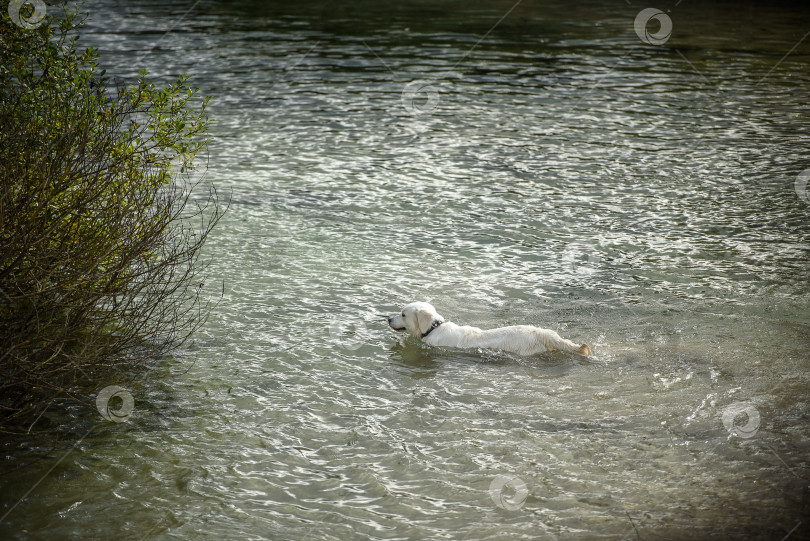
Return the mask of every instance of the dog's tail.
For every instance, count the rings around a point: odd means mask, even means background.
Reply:
[[[569,340],[562,338],[555,331],[543,330],[544,344],[547,350],[550,349],[555,349],[577,353],[586,356],[592,356],[593,354],[589,346],[585,344],[579,345]]]

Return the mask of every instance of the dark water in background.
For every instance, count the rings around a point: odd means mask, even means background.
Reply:
[[[85,43],[100,48],[107,72],[128,80],[144,67],[160,79],[186,72],[212,101],[215,123],[208,178],[233,199],[209,246],[213,277],[225,283],[225,298],[195,341],[169,367],[174,376],[134,387],[135,409],[129,421],[61,435],[56,452],[42,439],[5,444],[0,532],[4,538],[349,539],[570,539],[810,538],[809,267],[810,204],[800,174],[810,167],[808,145],[810,73],[810,8],[790,4],[684,2],[652,6],[613,2],[294,2],[90,2]],[[431,301],[448,320],[485,327],[522,323],[546,326],[595,348],[594,361],[555,355],[529,359],[493,353],[434,350],[392,334],[377,316],[416,299]],[[632,23],[645,6],[669,10],[673,33],[661,47],[642,42]]]

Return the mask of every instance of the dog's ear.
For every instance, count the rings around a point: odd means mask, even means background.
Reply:
[[[427,310],[423,309],[416,312],[416,319],[417,325],[419,332],[423,334],[430,328],[433,323],[434,319],[434,314]]]

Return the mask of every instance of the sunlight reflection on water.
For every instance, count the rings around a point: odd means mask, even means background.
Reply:
[[[794,192],[794,178],[810,165],[806,152],[807,46],[761,81],[794,42],[797,27],[776,9],[759,14],[776,30],[723,45],[714,6],[684,8],[667,47],[645,46],[632,31],[636,7],[582,4],[573,16],[561,2],[520,8],[465,58],[480,37],[510,6],[436,13],[430,22],[399,4],[388,19],[371,7],[324,14],[247,2],[199,4],[149,54],[145,52],[188,6],[90,2],[94,18],[86,39],[101,47],[108,71],[126,79],[146,64],[160,78],[185,70],[213,101],[215,124],[209,178],[233,200],[210,245],[213,279],[225,281],[225,299],[181,359],[195,362],[169,381],[148,383],[136,390],[133,418],[92,438],[2,526],[48,535],[125,533],[169,538],[410,539],[414,538],[663,537],[783,537],[807,514],[808,206]],[[523,358],[498,353],[436,350],[391,333],[380,316],[416,299],[432,302],[448,320],[485,327],[522,323],[546,326],[595,348],[594,360],[557,356]],[[13,476],[7,494],[22,494],[50,465],[46,461]]]

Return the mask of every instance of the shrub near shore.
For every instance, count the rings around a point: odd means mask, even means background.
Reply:
[[[98,51],[79,48],[81,16],[66,7],[35,28],[22,28],[4,12],[0,24],[0,291],[0,431],[15,432],[49,428],[40,418],[45,410],[73,400],[92,404],[94,392],[125,372],[180,345],[203,322],[209,307],[201,297],[202,280],[201,247],[224,211],[214,188],[208,187],[205,196],[191,198],[192,188],[204,186],[202,177],[194,168],[195,158],[207,149],[207,98],[201,98],[183,75],[163,89],[155,86],[142,71],[134,85],[115,85],[97,69]]]

